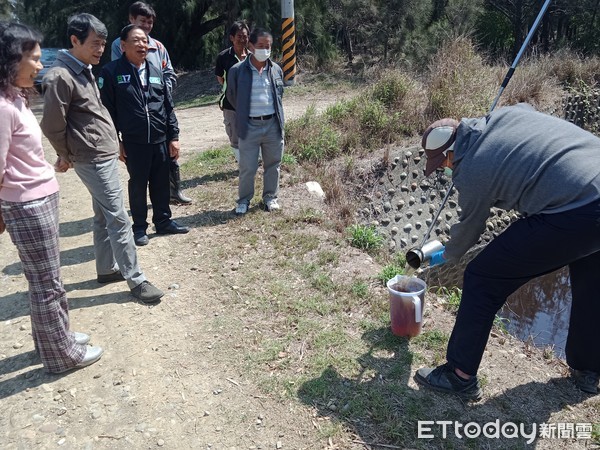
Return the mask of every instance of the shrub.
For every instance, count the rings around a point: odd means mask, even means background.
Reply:
[[[388,108],[402,104],[409,91],[414,88],[414,81],[407,75],[399,71],[386,71],[381,78],[372,88],[370,95],[371,98],[381,103]]]
[[[326,109],[324,114],[327,119],[334,124],[342,124],[350,115],[354,113],[357,108],[358,103],[359,103],[357,98],[350,100],[345,100],[337,102]]]
[[[361,131],[367,133],[375,133],[373,134],[381,133],[386,127],[388,123],[388,116],[386,113],[384,105],[378,101],[372,101],[368,102],[363,102],[359,112],[359,122],[361,127]]]
[[[547,71],[548,75],[552,75],[564,86],[571,87],[580,82],[590,86],[596,86],[600,81],[600,57],[594,56],[585,58],[569,50],[559,50],[558,52],[545,55],[536,60],[536,64],[542,64]]]
[[[428,67],[429,75],[427,86],[429,93],[429,99],[426,114],[430,122],[445,117],[453,117],[457,118],[482,116],[488,111],[498,86],[493,70],[484,64],[482,57],[478,54],[470,40],[466,38],[458,38],[444,44],[432,59]]]
[[[287,144],[287,153],[300,161],[320,162],[331,159],[339,153],[339,141],[338,134],[323,116],[317,116],[314,107],[309,107],[304,115],[300,118],[294,121],[289,122],[286,126]]]

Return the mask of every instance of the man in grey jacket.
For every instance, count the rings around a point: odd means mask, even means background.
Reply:
[[[600,375],[600,353],[597,347],[600,340],[600,301],[597,284],[600,273],[600,139],[568,122],[536,111],[528,105],[522,104],[496,110],[486,117],[462,120],[444,119],[433,124],[426,130],[422,142],[427,157],[426,176],[443,167],[451,168],[453,181],[459,193],[459,203],[462,210],[458,223],[451,227],[449,240],[445,248],[432,256],[431,265],[457,260],[476,243],[484,228],[492,207],[518,211],[522,217],[497,236],[465,269],[462,299],[447,350],[447,363],[434,369],[426,368],[418,369],[415,380],[425,387],[440,391],[455,393],[465,399],[478,400],[482,394],[476,376],[495,316],[510,294],[530,280],[565,266],[569,267],[571,281],[572,301],[569,331],[565,351],[575,384],[584,392],[597,394]]]
[[[44,109],[41,124],[42,130],[58,154],[55,166],[57,172],[65,172],[72,167],[91,194],[94,214],[93,232],[96,267],[99,284],[126,280],[133,296],[146,303],[158,302],[164,293],[147,281],[138,264],[131,224],[125,210],[123,192],[120,183],[117,164],[119,147],[117,134],[109,113],[100,100],[100,94],[90,67],[99,63],[106,43],[107,31],[103,23],[90,14],[81,13],[69,18],[67,31],[71,46],[70,50],[59,52],[57,59],[44,78]]]
[[[251,32],[249,39],[250,56],[230,69],[227,79],[227,99],[236,110],[237,130],[239,141],[239,178],[238,199],[235,211],[238,215],[246,214],[254,194],[254,181],[258,166],[259,151],[262,151],[264,172],[262,200],[265,210],[272,211],[280,209],[277,198],[279,187],[280,168],[284,145],[284,118],[282,101],[283,89],[283,73],[281,68],[270,60],[272,36],[268,31],[258,28]]]

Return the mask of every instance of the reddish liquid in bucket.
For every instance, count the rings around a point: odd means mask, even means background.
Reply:
[[[394,291],[405,293],[412,293],[419,292],[423,287],[418,283],[409,279],[410,280],[403,280],[391,286]]]
[[[412,337],[416,336],[421,332],[422,326],[422,321],[416,323],[415,316],[415,307],[412,296],[402,296],[398,294],[390,293],[390,313],[392,333],[397,336]],[[421,285],[410,280],[402,280],[401,282],[390,286],[395,291],[405,293],[411,293],[418,292],[424,288]],[[424,292],[419,295],[421,302],[421,312],[422,314],[424,303]]]

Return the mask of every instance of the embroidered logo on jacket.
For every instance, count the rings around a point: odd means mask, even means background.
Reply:
[[[160,77],[149,77],[149,82],[152,84],[157,84],[162,85]]]
[[[127,74],[125,75],[117,75],[117,80],[118,84],[123,84],[130,83],[130,81],[131,75]]]

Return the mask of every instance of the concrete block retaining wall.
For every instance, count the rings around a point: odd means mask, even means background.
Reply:
[[[409,249],[420,245],[450,185],[451,180],[442,174],[433,175],[429,177],[424,177],[425,159],[424,152],[419,146],[406,149],[396,148],[381,151],[390,153],[382,159],[389,161],[387,167],[380,168],[372,190],[366,197],[367,203],[359,213],[361,223],[372,223],[385,236],[387,248],[391,253],[400,252],[405,254]],[[462,286],[462,276],[467,263],[492,239],[519,217],[515,212],[492,208],[485,230],[476,246],[472,249],[456,264],[447,264],[443,266],[425,270],[420,276],[426,280],[430,286]],[[600,130],[600,91],[596,91],[589,95],[571,95],[564,100],[564,118],[578,125],[594,131]],[[454,188],[447,203],[431,233],[430,239],[437,239],[443,242],[448,241],[450,227],[457,222],[460,212],[457,193]]]

